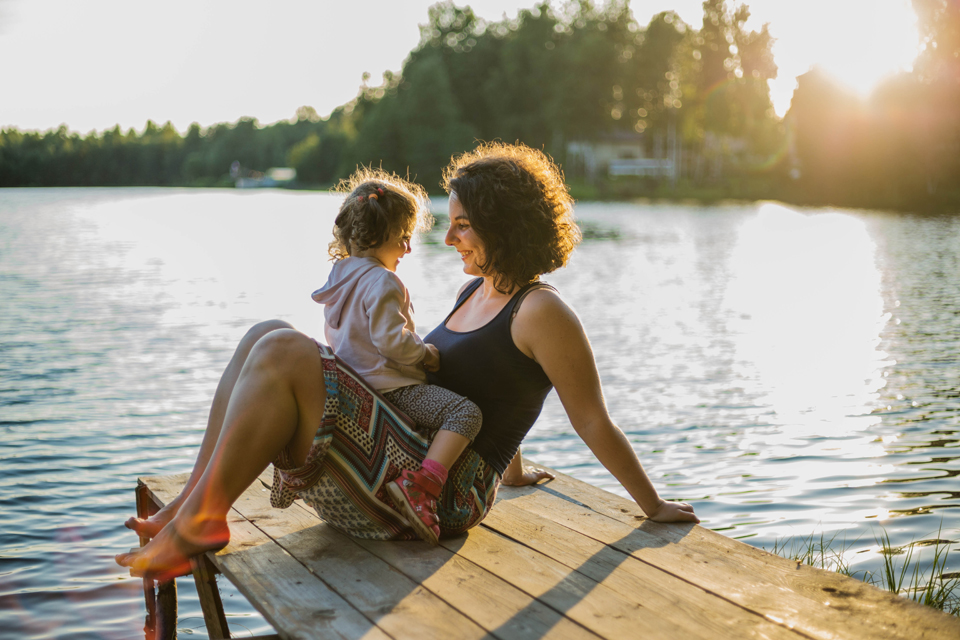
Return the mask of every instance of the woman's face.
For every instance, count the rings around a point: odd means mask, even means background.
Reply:
[[[486,264],[482,243],[474,231],[455,193],[451,193],[449,201],[449,211],[450,225],[445,237],[445,244],[454,248],[460,253],[464,273],[475,276],[483,276],[484,272],[480,269],[479,264]]]

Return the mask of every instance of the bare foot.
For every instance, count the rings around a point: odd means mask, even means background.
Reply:
[[[171,504],[164,507],[151,517],[144,519],[136,517],[131,517],[125,521],[124,526],[134,531],[144,538],[152,539],[159,534],[160,530],[175,517],[179,507],[172,502]]]
[[[220,549],[227,545],[230,536],[228,526],[225,520],[209,520],[194,528],[190,535],[186,536],[178,530],[179,523],[175,518],[167,526],[162,528],[153,539],[140,549],[129,553],[118,554],[115,559],[118,564],[130,568],[131,575],[148,578],[162,582],[190,573],[191,569],[190,559],[205,552]]]

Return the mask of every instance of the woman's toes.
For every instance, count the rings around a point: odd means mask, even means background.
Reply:
[[[144,519],[136,517],[130,517],[124,523],[125,527],[134,531],[144,537],[150,538],[155,537],[166,524],[164,521],[157,521],[152,518]]]
[[[129,529],[136,531],[139,531],[142,527],[144,520],[140,518],[134,517],[130,517],[124,522],[124,526]]]

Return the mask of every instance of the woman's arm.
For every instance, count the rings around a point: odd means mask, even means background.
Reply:
[[[512,334],[519,349],[539,363],[553,384],[573,427],[598,459],[617,479],[649,517],[657,521],[688,521],[699,522],[690,505],[662,500],[644,470],[625,435],[611,420],[606,407],[592,350],[577,316],[554,292],[542,289],[531,293],[523,303],[512,326]]]

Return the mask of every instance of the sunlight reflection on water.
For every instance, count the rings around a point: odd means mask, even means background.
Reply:
[[[862,221],[844,214],[805,215],[774,205],[765,205],[756,218],[743,225],[730,261],[734,276],[725,293],[726,302],[733,311],[731,326],[739,362],[756,370],[750,377],[783,423],[794,425],[793,436],[818,435],[825,429],[833,435],[867,428],[879,420],[861,414],[869,412],[883,383],[884,353],[878,350],[881,331],[890,314],[884,314],[879,272],[875,263],[875,247]]]
[[[957,219],[832,210],[799,210],[770,203],[713,207],[584,203],[576,214],[605,237],[585,240],[566,269],[547,277],[577,311],[593,344],[609,407],[665,496],[693,501],[705,525],[767,548],[777,539],[825,530],[856,542],[850,551],[852,562],[876,567],[875,523],[883,523],[896,545],[930,537],[960,537],[958,441],[960,324],[960,224]],[[132,511],[135,476],[187,471],[196,452],[212,391],[237,339],[256,320],[280,316],[314,336],[321,336],[322,310],[308,298],[329,273],[326,246],[338,199],[328,194],[157,189],[60,189],[0,191],[0,561],[0,627],[36,637],[137,637],[144,618],[140,587],[111,562],[113,554],[137,543],[119,523]],[[405,258],[398,272],[410,289],[423,335],[444,318],[465,277],[438,227]],[[623,491],[577,438],[553,394],[524,446],[531,458],[623,495]],[[231,587],[223,590],[231,622],[265,634],[270,628]],[[181,590],[181,627],[203,631],[192,586]]]

